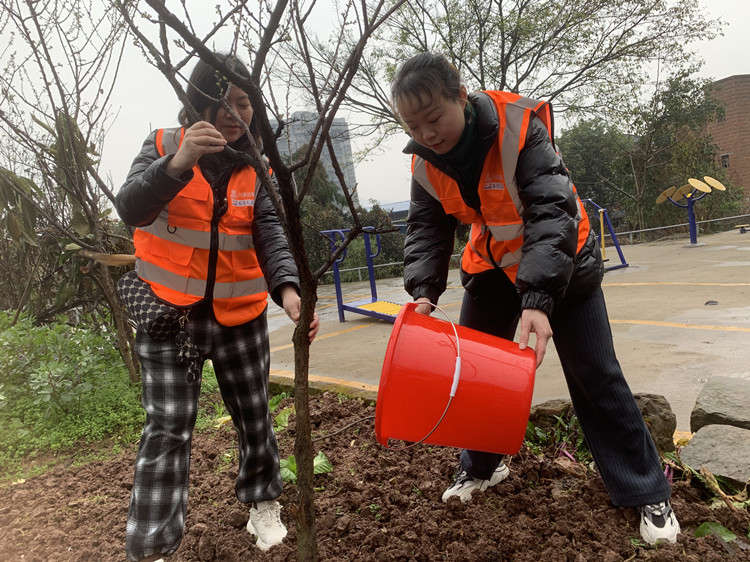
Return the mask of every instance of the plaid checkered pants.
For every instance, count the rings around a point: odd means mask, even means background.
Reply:
[[[182,539],[187,508],[189,469],[192,434],[197,417],[200,382],[187,383],[187,368],[178,366],[176,360],[178,350],[173,338],[163,341],[156,341],[139,331],[136,337],[136,350],[142,366],[142,403],[147,416],[138,451],[126,530],[126,552],[129,560],[134,561],[156,554],[170,555],[176,551]],[[218,324],[207,307],[198,307],[191,312],[188,327],[201,356],[200,361],[211,358],[224,403],[238,433],[239,449],[239,472],[235,487],[238,500],[244,503],[274,499],[281,495],[282,489],[277,442],[273,431],[268,404],[269,347],[266,312],[251,322],[235,327],[228,327]]]

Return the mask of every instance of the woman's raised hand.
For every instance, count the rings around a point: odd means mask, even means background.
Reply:
[[[166,166],[166,172],[173,177],[180,177],[184,172],[193,168],[197,163],[199,158],[207,153],[217,153],[222,151],[227,142],[219,131],[212,125],[205,121],[199,121],[186,130],[181,144],[177,152]]]

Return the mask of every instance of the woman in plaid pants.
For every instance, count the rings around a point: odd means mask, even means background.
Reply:
[[[212,361],[224,403],[237,430],[239,445],[239,471],[235,487],[238,500],[250,506],[247,530],[258,537],[255,545],[264,550],[282,541],[286,534],[277,499],[282,491],[278,449],[268,407],[269,345],[265,306],[269,295],[296,324],[300,315],[298,274],[282,229],[268,195],[254,169],[238,162],[232,155],[247,148],[256,129],[248,96],[205,62],[199,61],[191,76],[187,94],[188,103],[202,118],[192,121],[186,108],[180,113],[181,128],[156,130],[146,139],[115,202],[124,223],[135,226],[136,271],[160,300],[186,310],[179,333],[163,339],[155,339],[140,326],[136,334],[136,350],[142,366],[143,404],[147,417],[138,452],[126,531],[126,554],[130,561],[154,561],[175,553],[183,536],[187,505],[191,440],[197,414],[201,371],[206,358]],[[234,57],[221,55],[225,64],[239,75],[250,77],[247,68]],[[316,315],[308,331],[312,342],[319,325]]]

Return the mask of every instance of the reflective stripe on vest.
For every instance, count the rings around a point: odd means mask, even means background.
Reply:
[[[165,208],[157,219],[150,225],[138,228],[159,238],[176,242],[188,246],[201,249],[210,249],[210,231],[205,231],[193,230],[185,228],[175,228],[168,225],[168,210]],[[239,251],[254,247],[252,235],[230,235],[220,232],[219,235],[219,250],[226,251]]]
[[[496,267],[502,267],[513,281],[522,255],[521,249],[523,242],[523,222],[521,218],[524,208],[516,181],[516,169],[519,155],[524,146],[531,121],[534,117],[539,117],[546,127],[552,141],[552,114],[549,104],[511,93],[487,90],[486,94],[492,101],[499,124],[500,132],[485,159],[478,187],[481,213],[464,203],[457,182],[419,156],[413,156],[412,171],[414,179],[433,197],[440,201],[446,213],[453,215],[463,223],[472,225],[471,235],[462,257],[462,266],[467,273],[476,273]],[[581,249],[587,237],[589,228],[588,219],[581,203],[576,196],[579,234],[577,250]]]
[[[173,129],[158,129],[155,141],[157,149],[162,157],[167,154],[175,154],[178,150],[184,137],[185,128],[177,128]]]
[[[193,169],[193,178],[166,206],[151,225],[136,229],[134,236],[136,251],[136,272],[148,282],[158,297],[177,306],[189,306],[202,300],[206,295],[211,257],[211,225],[214,203],[212,190],[197,164]],[[217,252],[212,300],[216,319],[223,325],[232,326],[247,322],[257,317],[266,308],[267,286],[255,253],[252,235],[252,222],[254,215],[255,194],[259,181],[253,168],[248,167],[232,173],[227,188],[227,209],[218,222],[216,236]],[[184,129],[161,129],[156,132],[156,146],[160,156],[176,153],[184,136]]]
[[[480,234],[471,236],[467,244],[470,246],[471,250],[485,262],[493,265],[494,256],[491,258],[484,254],[486,253],[475,246],[475,240],[486,240],[485,232],[493,230],[485,225],[480,225],[476,223],[472,225],[472,231],[476,228],[480,230]],[[521,258],[522,252],[520,248],[514,251],[509,250],[502,254],[499,261],[494,262],[501,268],[510,267],[519,263]],[[512,239],[522,236],[522,226],[521,226],[519,235]]]
[[[136,265],[136,270],[139,276],[153,283],[170,288],[181,287],[180,291],[198,299],[202,299],[206,292],[207,280],[185,277],[146,261],[140,260]],[[265,278],[262,277],[243,281],[223,282],[215,282],[213,298],[227,299],[260,293],[268,290]]]

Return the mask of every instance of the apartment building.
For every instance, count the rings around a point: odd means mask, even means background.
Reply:
[[[277,146],[280,153],[287,156],[293,154],[302,146],[310,143],[311,137],[318,115],[312,112],[298,111],[292,114],[277,142]],[[347,185],[350,190],[354,189],[356,185],[356,178],[348,124],[345,119],[336,117],[333,121],[330,130],[330,135],[335,155],[343,173]],[[330,153],[326,146],[321,153],[321,160],[329,180],[338,185],[339,182],[335,174]],[[353,197],[355,204],[359,204],[356,192]],[[276,128],[276,122],[271,122],[272,126]]]

